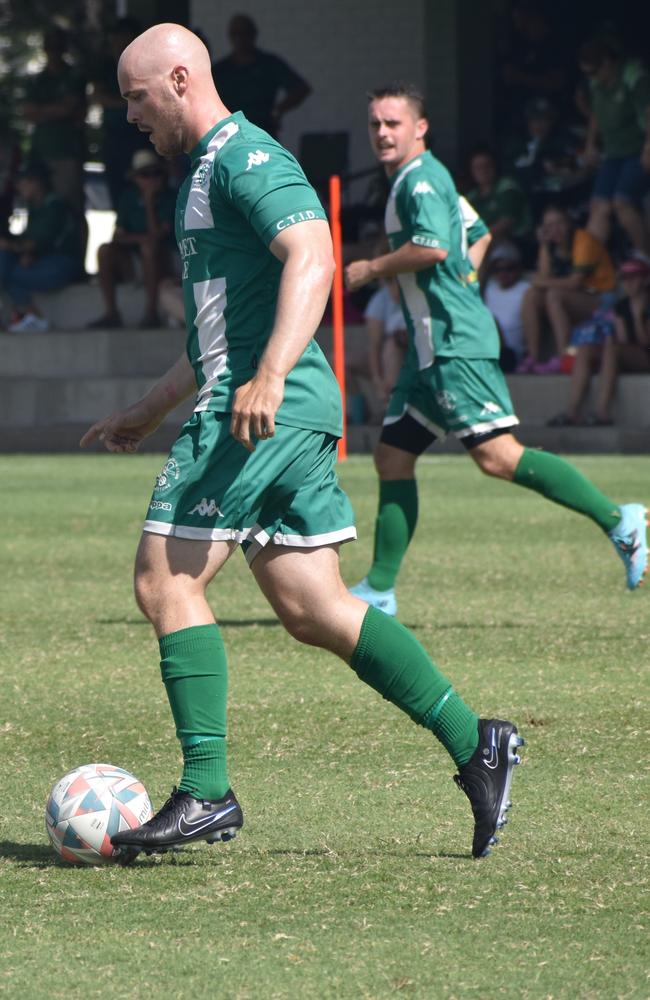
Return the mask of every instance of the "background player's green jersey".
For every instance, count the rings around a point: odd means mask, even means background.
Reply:
[[[187,352],[197,377],[198,393],[197,410],[231,411],[234,390],[252,378],[273,327],[283,264],[267,248],[279,233],[300,222],[326,218],[324,210],[296,160],[270,136],[237,113],[217,123],[191,151],[192,170],[179,191],[176,210],[176,236],[182,260],[182,275],[186,320],[188,329]],[[341,436],[341,395],[333,374],[320,348],[312,340],[286,380],[284,400],[275,418],[278,422]]]
[[[399,274],[398,278],[405,316],[421,370],[431,365],[436,356],[461,358],[494,359],[499,357],[499,338],[494,320],[482,301],[477,276],[467,256],[468,236],[459,205],[459,197],[452,179],[446,168],[427,151],[410,160],[393,176],[385,216],[385,225],[391,249],[395,251],[407,242],[448,251],[445,260],[425,270]]]

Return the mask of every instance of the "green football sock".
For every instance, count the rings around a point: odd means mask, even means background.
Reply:
[[[219,799],[229,790],[226,754],[226,722],[228,677],[226,656],[218,625],[212,624],[183,629],[162,637],[160,641],[161,671],[176,726],[176,732],[183,749],[184,767],[179,789],[200,798]]]
[[[380,481],[378,514],[376,520],[373,562],[367,578],[370,586],[379,591],[387,590],[394,587],[400,566],[416,527],[418,512],[418,501],[417,484],[415,478],[402,480]]]
[[[610,532],[619,522],[621,516],[619,506],[603,494],[584,476],[573,466],[555,454],[526,448],[523,453],[515,471],[513,482],[538,492],[548,499],[589,517],[606,532]]]
[[[449,682],[439,671],[421,645],[403,625],[375,608],[369,607],[362,624],[359,640],[351,659],[351,665],[361,680],[372,687],[386,699],[406,713],[416,722],[433,732],[450,754],[459,767],[468,762],[478,744],[478,718],[454,691]]]

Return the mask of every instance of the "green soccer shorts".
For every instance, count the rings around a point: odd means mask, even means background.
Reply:
[[[249,453],[230,433],[230,414],[203,411],[194,413],[183,427],[156,482],[143,531],[182,538],[205,541],[236,541],[242,545],[249,565],[266,544],[311,548],[356,539],[353,510],[347,496],[339,486],[335,470],[337,439],[332,435],[276,423],[274,437],[258,442],[254,451]]]
[[[471,438],[517,425],[519,421],[514,412],[508,388],[503,374],[497,360],[438,357],[430,367],[420,371],[408,356],[391,395],[384,420],[384,427],[389,427],[408,415],[434,436],[444,438],[449,432],[460,439]]]

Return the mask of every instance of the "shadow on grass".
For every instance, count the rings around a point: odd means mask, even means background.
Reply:
[[[352,858],[361,859],[368,856],[369,852],[354,852],[330,850],[323,848],[304,849],[278,848],[262,852],[270,856],[303,858],[312,857],[329,857],[333,856],[348,859]],[[406,849],[401,851],[381,849],[382,856],[398,858],[419,858],[431,860],[439,859],[472,860],[471,853],[458,853],[414,850],[410,851]]]
[[[217,622],[219,626],[230,627],[247,627],[252,626],[275,627],[281,625],[277,618],[231,619],[219,618]],[[146,619],[125,618],[105,619],[96,619],[96,625],[151,625]]]
[[[7,859],[17,862],[19,867],[48,869],[55,868],[70,870],[86,870],[91,871],[100,868],[110,868],[119,867],[116,861],[108,864],[101,862],[96,865],[80,863],[75,865],[65,861],[58,856],[52,847],[45,844],[23,843],[8,841],[0,841],[0,859]],[[162,856],[148,857],[141,855],[134,864],[127,866],[129,872],[147,869],[159,865]],[[181,859],[176,852],[169,854],[168,861],[176,865],[181,864],[187,865],[192,863],[191,854]]]

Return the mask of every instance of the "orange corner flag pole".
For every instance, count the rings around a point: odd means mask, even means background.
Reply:
[[[332,291],[333,349],[334,372],[340,389],[343,411],[343,432],[338,448],[338,457],[341,462],[347,458],[347,406],[345,382],[345,355],[343,305],[343,277],[342,238],[340,214],[341,208],[341,183],[339,175],[330,176],[329,190],[330,200],[330,223],[333,242],[335,269]]]

